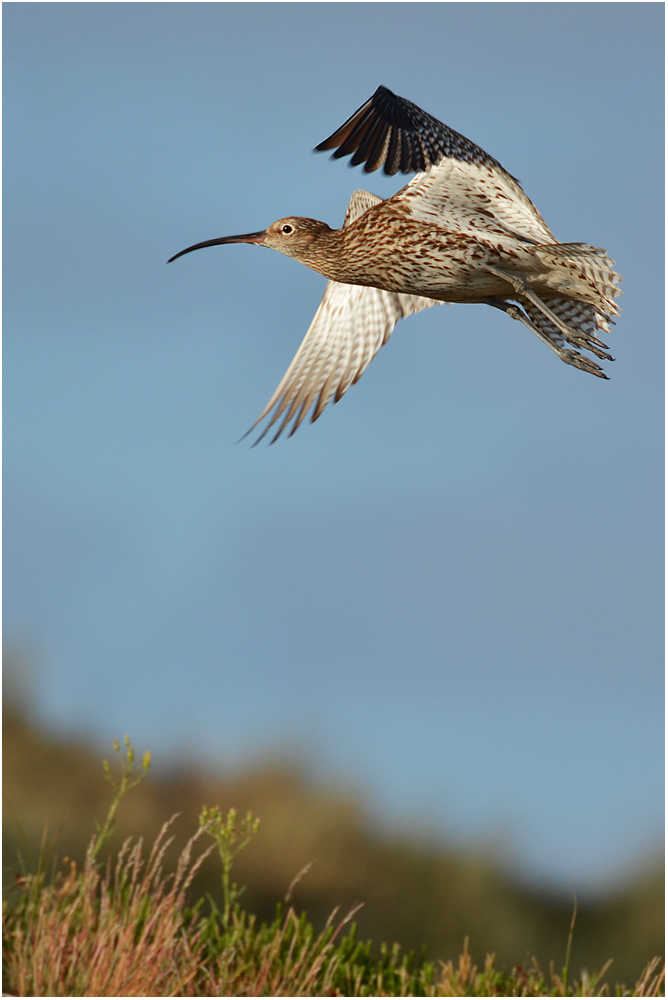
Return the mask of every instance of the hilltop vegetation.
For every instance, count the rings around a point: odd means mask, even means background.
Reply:
[[[125,796],[116,816],[116,829],[91,858],[90,835],[109,809],[109,790],[101,778],[100,760],[87,748],[57,742],[40,735],[15,712],[5,726],[6,865],[20,848],[30,875],[9,897],[8,955],[49,953],[48,935],[60,927],[65,910],[73,916],[68,930],[82,949],[72,967],[78,975],[109,975],[85,962],[86,946],[100,958],[111,925],[101,922],[100,899],[110,900],[105,919],[119,921],[132,947],[113,967],[126,969],[121,991],[97,995],[213,995],[226,984],[242,995],[282,995],[266,991],[281,988],[284,995],[460,995],[463,988],[477,995],[551,995],[545,990],[565,989],[562,973],[573,904],[515,884],[499,871],[492,857],[424,846],[373,832],[358,802],[348,795],[315,789],[293,769],[268,766],[231,781],[194,771],[144,781]],[[579,977],[582,969],[601,970],[609,958],[615,958],[606,981],[636,983],[663,943],[662,881],[657,870],[606,900],[580,905],[571,951],[569,976],[576,972],[580,990],[600,992],[594,976]],[[143,836],[150,845],[168,818],[179,811],[159,849],[163,871],[175,871],[185,844],[200,824],[196,852],[213,831],[201,811],[203,802],[220,808],[220,823],[232,805],[261,817],[261,829],[235,861],[234,880],[248,887],[240,901],[225,896],[221,882],[221,858],[215,850],[181,875],[181,889],[160,889],[160,880],[151,882],[146,865],[139,871],[139,851],[128,848],[116,867],[124,838]],[[146,953],[137,952],[137,921],[146,926],[152,911],[171,916],[158,922],[167,938],[143,942],[157,953],[169,954],[176,992],[129,993],[127,976],[151,971]],[[49,817],[46,853],[75,860],[57,865],[55,882],[46,866],[36,879],[41,831]],[[139,898],[114,888],[114,871],[127,871],[125,885],[149,878]],[[83,995],[91,985],[76,981],[66,988],[82,992],[25,992],[20,995]],[[350,920],[332,941],[338,923],[360,902],[365,905],[353,915],[358,927],[352,938]],[[313,866],[302,876],[277,918],[276,909],[297,874],[311,861]],[[654,972],[631,995],[659,995]],[[9,964],[11,985],[17,991],[18,966]],[[426,963],[407,957],[424,946]],[[212,901],[193,911],[195,900],[210,895]],[[547,973],[532,972],[532,955]],[[106,856],[116,859],[108,876],[104,864]],[[560,973],[554,980],[549,972],[551,959]],[[289,966],[297,954],[303,956],[298,968]],[[53,963],[45,962],[43,975],[53,973]],[[484,969],[489,952],[497,959]],[[329,915],[340,906],[333,924]],[[397,940],[405,950],[392,949]]]

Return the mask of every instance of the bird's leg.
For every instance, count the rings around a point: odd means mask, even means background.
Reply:
[[[563,362],[579,368],[604,379],[609,378],[594,361],[566,347],[564,339],[557,332],[551,337],[538,328],[518,305],[498,298],[490,297],[485,300],[487,304],[503,311],[512,318],[521,322],[526,326],[543,342],[558,355]]]
[[[574,346],[589,350],[601,359],[615,360],[601,349],[607,346],[596,337],[587,337],[567,325],[530,287],[523,279],[511,272],[491,265],[487,265],[487,270],[511,284],[515,291],[530,302],[563,334],[566,341]]]
[[[521,296],[533,303],[569,341],[574,336],[579,339],[578,334],[564,323],[543,301],[528,285],[524,280],[511,272],[487,264],[487,270],[511,284],[514,290]]]
[[[562,353],[565,348],[565,341],[560,337],[556,336],[552,339],[535,326],[523,310],[518,305],[501,299],[490,297],[485,300],[487,304],[503,311],[511,318],[520,321],[525,325],[545,343],[550,348],[561,357]]]

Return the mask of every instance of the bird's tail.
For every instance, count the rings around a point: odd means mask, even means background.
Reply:
[[[613,269],[614,262],[603,249],[593,247],[583,243],[543,244],[531,248],[547,268],[547,273],[540,276],[540,284],[547,287],[562,299],[567,299],[570,315],[562,317],[570,326],[583,332],[598,329],[609,333],[612,318],[619,315],[620,310],[615,301],[622,293],[618,285],[622,278]]]
[[[610,326],[620,311],[615,300],[621,293],[618,284],[621,278],[612,268],[613,263],[604,250],[581,243],[567,244],[539,244],[531,247],[531,253],[539,264],[530,276],[518,274],[517,269],[487,264],[488,270],[507,281],[515,292],[501,303],[490,300],[490,304],[503,308],[514,318],[521,320],[567,363],[583,369],[601,378],[608,378],[599,365],[578,352],[583,348],[603,360],[613,360],[598,333],[610,333]],[[518,311],[509,302],[515,300],[522,308]]]

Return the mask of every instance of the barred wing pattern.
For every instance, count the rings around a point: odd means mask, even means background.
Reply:
[[[247,435],[275,408],[270,420],[254,444],[258,443],[280,421],[271,443],[277,439],[293,419],[289,437],[295,432],[315,403],[310,421],[316,421],[330,400],[339,401],[350,385],[358,381],[379,349],[386,343],[399,319],[441,303],[436,300],[419,296],[390,293],[374,287],[344,284],[330,280],[315,316],[292,362],[276,390]],[[344,223],[348,224],[381,199],[367,191],[356,191],[351,198]]]
[[[444,158],[435,166],[415,177],[388,201],[408,209],[411,217],[421,222],[444,225],[452,232],[457,231],[471,235],[503,237],[509,236],[528,244],[553,244],[557,242],[544,220],[517,181],[502,169],[474,163],[467,163],[451,158]]]

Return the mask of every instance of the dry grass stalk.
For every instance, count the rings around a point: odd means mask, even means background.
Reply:
[[[184,934],[183,920],[184,894],[211,847],[192,862],[193,848],[201,833],[195,833],[181,853],[174,876],[162,876],[163,856],[170,842],[167,822],[156,839],[145,866],[142,856],[142,842],[125,841],[112,872],[110,864],[101,876],[90,850],[81,873],[72,861],[68,872],[50,885],[42,885],[27,906],[25,919],[12,925],[10,940],[5,940],[5,972],[17,996],[191,996],[200,967],[202,948],[196,934]]]

